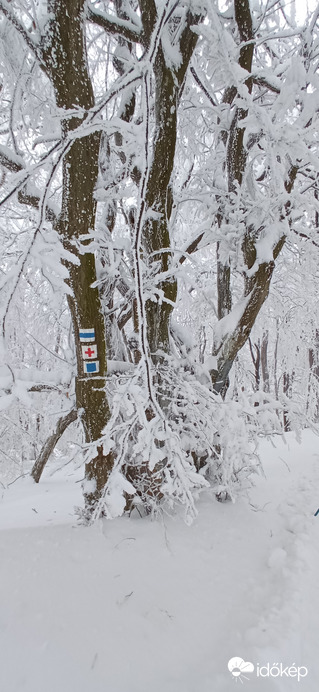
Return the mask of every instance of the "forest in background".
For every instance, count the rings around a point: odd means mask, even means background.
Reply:
[[[0,469],[4,484],[30,471],[37,482],[52,453],[61,455],[61,463],[83,464],[84,520],[117,516],[136,507],[141,514],[183,503],[188,521],[196,514],[196,500],[201,489],[212,485],[219,500],[232,499],[259,468],[258,441],[261,437],[318,425],[319,330],[318,315],[318,119],[319,9],[296,2],[163,0],[47,0],[0,0],[0,39],[1,79],[0,106],[1,327]]]

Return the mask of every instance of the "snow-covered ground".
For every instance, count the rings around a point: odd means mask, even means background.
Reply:
[[[73,507],[82,503],[79,476],[67,470],[50,478],[50,468],[38,487],[29,478],[19,479],[0,494],[0,692],[227,692],[240,689],[261,692],[319,692],[319,516],[313,517],[319,506],[319,439],[306,430],[299,446],[291,433],[284,440],[276,438],[276,448],[269,442],[262,442],[262,455],[266,477],[258,477],[254,488],[234,504],[219,504],[207,490],[199,503],[199,517],[189,528],[178,515],[153,521],[135,516],[102,522],[90,528],[77,525]],[[234,656],[251,663],[239,676],[228,671],[228,661]]]

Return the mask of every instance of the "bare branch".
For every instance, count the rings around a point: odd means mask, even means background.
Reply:
[[[152,34],[154,30],[156,24],[157,16],[157,12],[156,5],[154,0],[139,0],[139,7],[140,9],[143,28],[144,40],[144,46],[149,47],[151,40]]]
[[[44,349],[57,359],[63,361],[61,362],[67,363],[70,365],[71,365],[68,361],[63,358],[56,353],[55,353],[47,347],[32,334],[26,330],[25,329],[25,333],[26,333],[28,337],[32,338],[40,347]]]
[[[43,61],[42,52],[39,46],[35,44],[30,35],[26,29],[17,17],[16,17],[7,1],[8,0],[0,0],[0,11],[8,20],[20,34],[23,38],[29,48],[41,64],[42,65]]]
[[[190,70],[194,78],[194,79],[198,85],[202,90],[210,102],[214,107],[217,107],[217,103],[212,97],[200,79],[195,70],[192,66]]]
[[[273,84],[270,83],[266,78],[262,77],[253,76],[253,83],[259,86],[265,87],[266,88],[272,92],[278,94],[280,94],[280,89]]]
[[[13,151],[11,155],[11,153],[7,147],[0,146],[0,164],[8,170],[16,173],[22,171],[25,167],[21,158],[15,155]]]
[[[204,232],[201,232],[188,246],[179,259],[179,263],[182,264],[188,259],[188,256],[195,252],[198,248],[205,234]],[[122,310],[119,316],[117,324],[120,331],[121,331],[132,317],[133,311],[131,304],[127,304]],[[173,251],[170,249],[168,250],[163,248],[158,252],[162,252],[165,250],[170,253]],[[122,291],[122,295],[125,295],[128,291],[128,288],[126,288],[125,294]]]
[[[293,228],[292,227],[292,231],[301,238],[308,240],[313,245],[318,248],[319,248],[319,244],[308,235],[303,232],[297,230]]]
[[[87,12],[87,20],[103,28],[106,32],[119,35],[131,42],[136,42],[143,43],[144,40],[142,32],[130,21],[109,15],[95,9],[90,5],[88,5]]]
[[[56,391],[60,392],[61,388],[60,387],[56,385],[44,384],[35,384],[37,385],[33,385],[27,390],[34,393],[38,393],[50,391]]]
[[[0,165],[1,165],[8,170],[15,173],[19,172],[25,169],[24,161],[19,156],[15,156],[13,152],[10,152],[7,147],[0,146]],[[18,190],[18,203],[30,206],[36,209],[39,209],[41,200],[40,195],[30,194],[26,186],[22,189]],[[57,222],[57,217],[53,209],[47,206],[45,212],[46,220],[54,224]]]
[[[38,210],[40,207],[41,201],[41,197],[34,194],[29,194],[26,187],[18,192],[18,199],[19,203],[30,206]],[[55,225],[57,221],[57,217],[53,209],[46,205],[45,216],[46,220],[52,223],[52,225]]]
[[[11,303],[17,287],[24,270],[27,260],[34,245],[36,239],[41,229],[45,217],[46,207],[46,202],[52,180],[63,157],[66,152],[71,145],[69,141],[63,148],[56,161],[53,165],[48,179],[39,206],[39,221],[37,227],[34,232],[30,243],[23,257],[14,286],[9,296],[2,320],[2,334],[5,335],[5,331],[6,321]]]
[[[311,20],[309,28],[309,34],[313,34],[312,33],[318,20],[319,16],[319,5],[318,5],[313,14],[312,20]]]
[[[190,244],[185,251],[185,255],[184,253],[180,258],[178,263],[183,264],[188,257],[187,256],[191,254],[197,250],[199,245],[201,241],[204,236],[204,232],[201,232]]]
[[[25,185],[33,173],[41,167],[45,161],[47,161],[54,152],[61,150],[62,144],[59,142],[53,146],[47,153],[43,155],[39,161],[27,170],[23,166],[19,172],[26,170],[25,176],[18,176],[18,181],[14,188],[9,192],[0,201],[0,207],[4,204],[17,192]],[[69,147],[71,146],[72,142],[67,142],[62,149],[62,155],[64,155]],[[10,155],[9,159],[9,163],[14,161],[13,155]],[[61,155],[59,159],[60,162]]]

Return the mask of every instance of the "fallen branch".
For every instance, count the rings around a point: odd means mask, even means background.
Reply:
[[[50,456],[59,440],[69,425],[77,419],[78,414],[77,409],[72,409],[67,414],[59,419],[55,430],[46,441],[43,446],[37,459],[34,464],[31,472],[31,476],[37,484],[40,479],[45,466]]]

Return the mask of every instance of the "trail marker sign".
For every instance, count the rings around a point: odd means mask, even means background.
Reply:
[[[79,336],[80,342],[94,342],[95,340],[95,331],[94,327],[89,329],[80,329],[79,332]]]
[[[99,361],[95,360],[97,361],[88,361],[83,363],[84,367],[84,372],[87,374],[94,374],[99,372]]]
[[[89,345],[82,345],[82,358],[85,360],[92,360],[97,358],[97,346],[96,344],[93,344]]]

